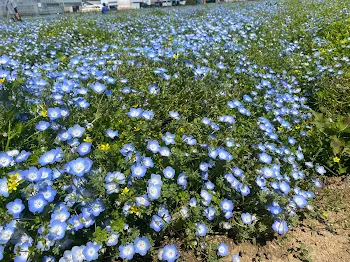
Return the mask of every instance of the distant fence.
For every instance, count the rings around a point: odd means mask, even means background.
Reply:
[[[16,0],[18,11],[19,12],[21,16],[25,16],[46,15],[58,13],[63,13],[64,11],[64,4],[61,2],[57,2],[54,0],[44,0],[40,1],[36,0]],[[1,17],[5,17],[7,16],[6,5],[6,0],[0,0],[0,19]]]

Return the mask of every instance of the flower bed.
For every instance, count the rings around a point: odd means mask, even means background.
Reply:
[[[208,234],[224,233],[239,239],[265,238],[274,233],[283,235],[298,221],[298,215],[311,209],[315,188],[322,186],[316,175],[326,173],[326,169],[303,155],[312,147],[309,143],[312,130],[309,122],[312,114],[298,79],[291,70],[301,65],[302,59],[291,68],[286,64],[275,65],[280,57],[299,54],[302,46],[287,38],[271,39],[271,35],[280,33],[277,28],[268,35],[265,20],[273,18],[283,6],[269,2],[216,6],[212,8],[196,7],[124,13],[117,17],[93,15],[52,17],[1,25],[0,78],[1,105],[0,120],[1,145],[0,162],[0,261],[88,261],[112,259],[151,261],[157,257],[163,261],[181,260],[179,250],[188,248],[199,249],[204,262],[230,255],[233,261],[239,261],[238,254],[230,254],[226,243],[220,243],[213,257],[203,244]],[[271,65],[264,64],[269,48],[278,55]],[[349,59],[344,56],[343,60],[348,68]],[[317,67],[308,75],[316,74]]]

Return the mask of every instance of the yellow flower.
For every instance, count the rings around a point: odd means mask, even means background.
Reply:
[[[16,181],[18,180],[19,174],[20,173],[16,173],[14,174],[10,174],[9,176],[9,180]]]
[[[307,133],[309,135],[313,134],[312,133],[312,130],[308,130]]]
[[[99,145],[99,149],[105,151],[109,150],[110,149],[110,145],[107,143],[105,144],[103,144]]]
[[[298,129],[296,130],[300,129],[300,127],[298,124],[296,127],[295,125],[295,129]]]
[[[136,131],[139,131],[140,129],[140,127],[134,127],[135,132]]]
[[[134,204],[130,209],[129,213],[130,211],[130,214],[136,214],[137,212],[137,208]]]
[[[0,79],[0,84],[4,83],[6,79],[5,78],[1,78],[3,79]]]
[[[82,141],[89,143],[93,142],[92,141],[92,140],[89,136],[85,136],[87,137]]]
[[[179,55],[178,54],[174,54],[173,57],[174,59],[178,59]]]
[[[325,212],[321,215],[323,215],[323,217],[327,218],[328,216],[329,215]]]
[[[12,183],[8,183],[8,188],[11,192],[13,189],[13,191],[17,190],[17,188],[19,184],[19,182],[10,182]]]
[[[339,163],[340,162],[340,158],[338,157],[334,157],[333,160],[335,163]]]
[[[136,108],[140,105],[136,104],[132,107]]]
[[[282,131],[283,129],[282,125],[281,127],[280,125],[278,128],[278,131]]]
[[[40,114],[41,116],[46,117],[47,117],[47,115],[48,111],[45,109],[43,109]]]
[[[129,192],[130,190],[126,187],[122,190],[122,194],[125,194]]]
[[[8,187],[10,191],[15,190],[13,191],[17,190],[17,188],[19,184],[20,180],[19,179],[19,174],[17,173],[13,174],[10,174],[9,176],[8,183]]]

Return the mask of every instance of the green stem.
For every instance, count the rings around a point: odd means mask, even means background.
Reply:
[[[12,137],[10,136],[11,128],[11,121],[9,121],[8,128],[7,137],[7,141],[5,149],[5,151],[9,151],[8,150],[10,143]]]

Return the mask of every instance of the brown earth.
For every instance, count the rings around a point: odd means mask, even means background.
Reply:
[[[327,178],[324,182],[324,187],[317,193],[315,204],[315,209],[320,215],[311,216],[303,221],[283,237],[276,238],[265,245],[255,245],[248,242],[235,244],[232,239],[225,237],[214,237],[207,242],[210,245],[217,245],[218,242],[224,242],[230,245],[231,254],[238,253],[241,255],[241,262],[263,262],[261,261],[275,262],[350,262],[350,178],[336,177],[334,178]],[[190,262],[201,261],[188,251],[186,254],[181,254],[183,261]],[[220,261],[227,262],[231,261],[231,257],[226,257]]]

